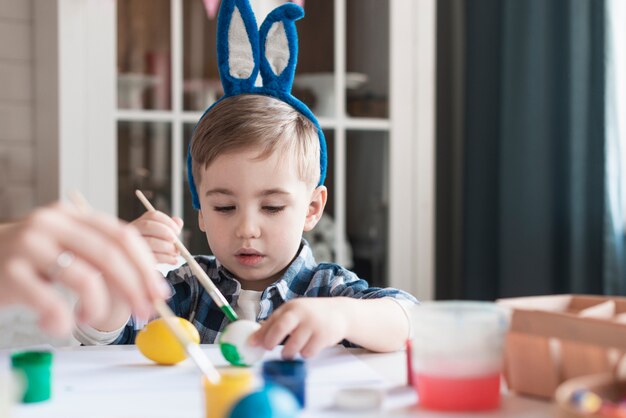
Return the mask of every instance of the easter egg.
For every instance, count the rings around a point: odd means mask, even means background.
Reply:
[[[264,356],[265,350],[261,347],[253,347],[248,342],[250,336],[260,328],[259,324],[253,321],[241,319],[229,324],[224,330],[219,339],[220,349],[226,360],[233,365],[238,366],[250,366],[257,362]]]
[[[159,318],[150,322],[138,333],[135,343],[141,353],[149,359],[159,364],[168,365],[173,365],[183,360],[187,357],[184,349],[169,329],[163,318]],[[200,338],[198,331],[190,322],[182,318],[176,318],[183,329],[194,342],[199,344]]]
[[[246,418],[250,417],[261,418],[292,418],[297,416],[300,410],[300,407],[298,402],[291,392],[279,385],[267,385],[262,389],[251,393],[244,397],[236,403],[230,414],[229,418]]]

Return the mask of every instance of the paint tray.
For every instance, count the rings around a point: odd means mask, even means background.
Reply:
[[[552,399],[560,383],[572,378],[601,373],[610,373],[616,376],[624,375],[623,371],[626,367],[626,298],[582,295],[552,295],[544,296],[501,299],[496,302],[512,309],[511,324],[506,338],[504,360],[504,376],[510,390],[520,394]]]

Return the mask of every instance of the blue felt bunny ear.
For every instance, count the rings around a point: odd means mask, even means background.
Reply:
[[[217,46],[218,63],[222,85],[226,96],[230,96],[251,91],[254,86],[259,70],[259,42],[257,22],[248,0],[222,0],[218,17]]]
[[[260,29],[260,69],[264,88],[273,91],[278,91],[290,94],[297,62],[298,46],[297,30],[294,22],[304,16],[304,12],[302,8],[292,3],[287,3],[275,9],[267,16]]]

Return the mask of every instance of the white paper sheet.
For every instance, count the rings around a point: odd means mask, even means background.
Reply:
[[[54,359],[53,380],[53,395],[50,401],[37,404],[17,406],[13,412],[13,417],[61,417],[66,418],[81,417],[105,418],[122,417],[175,417],[204,418],[204,406],[199,373],[191,361],[187,360],[174,366],[159,366],[142,356],[134,346],[108,346],[104,347],[84,347],[56,350]],[[367,365],[340,345],[325,350],[313,360],[307,361],[307,376],[306,410],[302,416],[313,417],[324,413],[333,402],[336,391],[346,387],[389,387],[388,382]],[[218,368],[228,366],[216,345],[204,345],[203,350]],[[266,359],[280,358],[280,348],[266,355]],[[253,368],[258,377],[260,364]]]

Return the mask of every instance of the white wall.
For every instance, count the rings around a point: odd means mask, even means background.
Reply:
[[[0,0],[0,219],[10,219],[22,216],[33,207],[35,191],[34,140],[34,114],[33,83],[34,62],[33,55],[33,15],[32,0]]]
[[[37,203],[37,157],[38,149],[36,137],[36,84],[37,58],[34,22],[34,0],[0,0],[0,221],[19,218],[27,214]],[[36,317],[22,306],[0,309],[0,348],[15,347],[44,343],[52,343],[56,345],[67,344],[70,340],[53,340],[39,331],[36,325]],[[52,179],[56,176],[48,174]]]

